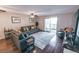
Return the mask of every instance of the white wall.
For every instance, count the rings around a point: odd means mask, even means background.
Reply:
[[[71,13],[67,13],[69,14],[61,14],[51,15],[53,16],[51,17],[56,16],[58,17],[57,30],[60,30],[62,28],[69,27],[73,27],[71,28],[75,29],[76,21],[76,19],[75,14]],[[40,17],[41,22],[40,20],[39,25],[40,30],[41,29],[44,29],[44,18],[46,17],[50,17],[48,16],[42,16],[44,17]]]
[[[76,22],[76,18],[74,14],[72,13],[68,14],[58,15],[58,21],[57,30],[61,30],[59,29],[67,27],[73,27],[71,28],[75,29]]]
[[[12,29],[19,29],[21,26],[30,25],[34,23],[29,23],[29,20],[27,15],[19,14],[13,13],[3,12],[5,13],[0,13],[0,39],[3,39],[4,37],[4,26],[7,30],[7,28]],[[11,18],[11,16],[17,16],[21,18],[21,23],[12,23]]]
[[[39,23],[38,27],[42,30],[44,30],[44,21],[45,17],[41,16],[39,17],[39,21],[38,21]]]

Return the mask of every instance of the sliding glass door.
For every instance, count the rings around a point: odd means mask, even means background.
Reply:
[[[50,18],[46,18],[45,21],[45,26],[44,27],[45,31],[54,32],[56,32],[57,28],[57,17],[48,17]]]

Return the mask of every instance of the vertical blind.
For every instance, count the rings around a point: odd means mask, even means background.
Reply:
[[[45,31],[49,31],[56,30],[57,26],[57,17],[48,17],[50,18],[46,18],[45,21]]]

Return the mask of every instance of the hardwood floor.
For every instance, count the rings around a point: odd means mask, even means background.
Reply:
[[[34,48],[33,53],[63,53],[63,51],[62,40],[60,39],[56,36],[55,35],[53,39],[51,39],[51,40],[47,46],[42,50],[37,47],[35,47],[35,50]],[[10,39],[8,40],[2,39],[4,40],[0,40],[0,53],[18,53],[19,51],[18,50],[11,41]]]
[[[45,53],[63,53],[63,49],[62,40],[56,36],[54,36],[54,39],[53,37],[49,43],[42,52]]]
[[[0,41],[0,53],[15,53],[20,52],[18,50],[11,41],[12,40],[7,40],[3,39],[1,40]]]
[[[0,40],[0,53],[19,53],[19,51],[15,46],[10,39],[5,40],[7,39],[4,39]],[[35,47],[35,49],[31,52],[36,53],[41,53],[43,51],[37,47]]]

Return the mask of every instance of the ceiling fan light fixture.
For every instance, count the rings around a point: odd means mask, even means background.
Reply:
[[[34,18],[35,17],[33,13],[31,13],[30,16],[30,18]]]
[[[30,18],[37,18],[39,16],[35,15],[33,14],[35,13],[31,13],[30,16]]]

